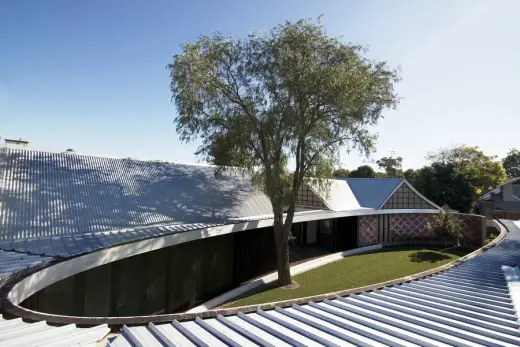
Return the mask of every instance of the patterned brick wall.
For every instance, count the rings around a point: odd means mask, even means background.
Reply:
[[[424,240],[433,240],[434,236],[430,231],[429,233],[427,226],[428,218],[432,218],[432,215],[426,214],[396,214],[390,216],[390,221],[391,239],[394,243],[395,241]]]
[[[423,241],[430,242],[435,242],[435,235],[428,230],[427,225],[428,220],[434,217],[436,214],[394,214],[389,216],[390,222],[390,242],[403,242],[410,241],[419,242]],[[482,222],[484,217],[471,215],[456,215],[460,218],[461,228],[461,244],[477,247],[482,246]],[[370,216],[359,216],[359,242],[358,247],[362,247],[379,243],[378,216],[375,214]]]
[[[429,240],[433,241],[435,239],[435,235],[428,231],[427,225],[428,219],[436,215],[433,214],[398,214],[390,216],[390,221],[391,239],[393,242],[398,241],[416,241]],[[470,215],[458,215],[461,223],[461,244],[470,245],[476,247],[480,247],[482,242],[481,236],[482,230],[482,221],[483,217]]]
[[[377,244],[378,242],[378,229],[377,216],[373,215],[374,216],[360,216],[359,219],[359,234],[358,232],[359,238],[358,247],[360,247]]]

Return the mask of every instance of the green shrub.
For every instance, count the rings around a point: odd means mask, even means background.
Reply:
[[[461,231],[461,226],[459,218],[455,215],[451,213],[443,212],[437,215],[428,221],[427,226],[429,231],[435,235],[437,239],[443,242],[446,248],[450,244],[460,245]],[[445,211],[448,208],[444,207]]]

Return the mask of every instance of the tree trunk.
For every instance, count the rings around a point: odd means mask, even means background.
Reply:
[[[285,286],[291,284],[292,282],[290,271],[289,255],[288,232],[285,227],[283,223],[283,216],[275,216],[274,226],[275,240],[276,251],[277,257],[277,262],[278,282],[279,286]]]

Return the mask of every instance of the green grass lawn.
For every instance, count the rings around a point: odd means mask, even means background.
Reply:
[[[351,256],[296,276],[293,279],[299,284],[299,288],[291,289],[274,288],[241,299],[226,306],[234,307],[272,302],[328,293],[374,284],[418,273],[450,262],[470,252],[468,249],[449,249],[445,250],[431,246],[420,247],[415,246],[391,247],[373,253]]]

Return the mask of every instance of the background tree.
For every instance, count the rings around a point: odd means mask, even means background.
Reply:
[[[360,166],[356,169],[350,172],[349,177],[352,178],[374,178],[376,177],[376,173],[372,167],[368,165],[363,165],[361,166]]]
[[[403,176],[408,182],[414,186],[415,186],[415,182],[417,177],[417,171],[413,169],[406,169],[408,170],[404,171]]]
[[[476,206],[477,199],[484,193],[503,183],[506,179],[505,172],[500,162],[495,161],[495,157],[486,155],[476,147],[459,146],[448,149],[442,149],[435,153],[428,154],[427,159],[431,160],[431,165],[418,170],[415,182],[416,188],[427,197],[438,204],[445,204],[461,212],[473,212]]]
[[[173,57],[173,62],[168,65],[171,78],[171,90],[178,112],[174,123],[182,141],[201,140],[198,155],[210,156],[213,144],[223,135],[228,164],[255,172],[254,181],[266,194],[272,203],[279,285],[290,284],[288,237],[293,219],[297,192],[305,177],[320,170],[315,169],[322,161],[336,162],[340,150],[356,149],[365,154],[372,152],[375,138],[368,130],[379,121],[383,109],[396,106],[398,98],[392,85],[399,80],[398,71],[389,68],[385,62],[372,61],[365,57],[366,50],[358,45],[348,44],[328,35],[319,21],[301,20],[280,25],[264,33],[257,33],[241,39],[221,35],[203,36],[196,42],[183,45],[181,53]],[[294,161],[294,170],[288,174],[286,164]]]
[[[401,177],[402,175],[402,164],[403,158],[401,157],[396,157],[390,156],[388,157],[384,157],[376,161],[376,162],[380,169],[384,170],[384,173],[385,171],[387,177],[395,178],[397,177]]]
[[[333,173],[333,177],[336,178],[345,178],[349,177],[350,171],[347,169],[340,168],[340,169],[335,170]]]
[[[500,162],[495,161],[496,157],[487,155],[477,147],[466,146],[462,145],[447,149],[442,149],[435,153],[428,154],[427,158],[433,163],[449,164],[453,165],[455,171],[464,175],[474,189],[476,196],[480,196],[486,192],[505,182],[507,178],[504,168]]]
[[[520,177],[520,151],[516,149],[511,149],[503,160],[502,163],[507,175],[509,179]]]
[[[464,174],[456,170],[453,164],[434,163],[430,166],[426,166],[416,171],[413,186],[429,199],[439,205],[444,205],[461,212],[466,213],[471,212],[478,197],[473,187]]]

